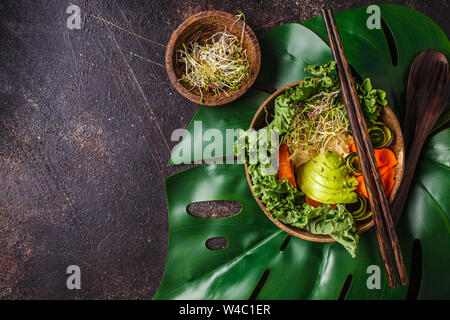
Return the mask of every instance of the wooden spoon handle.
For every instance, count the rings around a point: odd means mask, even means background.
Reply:
[[[445,55],[439,51],[433,50],[428,50],[419,54],[414,61],[410,71],[407,90],[407,101],[405,122],[403,127],[407,154],[407,160],[403,178],[391,207],[391,216],[395,223],[397,223],[401,215],[421,152],[426,139],[429,134],[448,103],[448,99],[450,92],[449,65]]]
[[[430,131],[422,127],[423,128],[418,128],[419,130],[417,135],[412,143],[411,149],[407,160],[403,178],[400,185],[394,200],[391,206],[391,213],[394,224],[397,224],[403,210],[414,175],[415,170],[424,144],[427,137]]]

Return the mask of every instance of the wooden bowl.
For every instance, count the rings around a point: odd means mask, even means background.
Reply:
[[[238,90],[230,90],[226,92],[230,95],[223,94],[219,97],[214,97],[214,93],[207,91],[203,93],[203,101],[201,102],[201,98],[200,91],[196,88],[192,91],[190,86],[179,80],[183,76],[185,64],[178,61],[178,50],[182,49],[183,44],[187,44],[198,37],[199,42],[208,38],[218,31],[222,31],[226,28],[227,32],[240,38],[242,33],[243,24],[242,20],[236,21],[237,17],[229,13],[218,11],[205,11],[194,15],[185,20],[172,34],[167,47],[165,59],[167,72],[172,85],[176,88],[178,92],[191,101],[195,103],[210,106],[220,105],[228,103],[238,98],[246,92],[253,84],[260,70],[261,56],[259,43],[254,33],[248,25],[245,25],[244,35],[242,45],[247,54],[249,65],[249,75],[243,79],[241,85]]]
[[[398,163],[396,167],[395,179],[395,183],[388,200],[392,203],[403,176],[405,158],[404,151],[404,144],[403,137],[400,125],[393,111],[387,106],[381,111],[381,120],[390,128],[394,135],[392,143],[389,147],[397,157]],[[315,242],[331,242],[336,241],[327,235],[312,234],[308,231],[285,224],[281,221],[272,219],[270,212],[268,212],[262,202],[254,194],[251,179],[248,172],[248,167],[245,163],[245,170],[249,186],[258,204],[270,220],[281,229],[296,237]],[[256,113],[249,127],[257,130],[267,125],[266,121],[270,122],[272,118],[266,118],[266,110],[269,115],[274,114],[274,102],[276,97],[283,93],[287,89],[296,86],[304,80],[289,84],[278,90],[265,100]],[[374,224],[373,219],[367,219],[356,223],[358,233],[360,234],[371,228]]]

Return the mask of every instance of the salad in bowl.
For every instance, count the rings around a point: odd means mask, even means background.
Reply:
[[[295,236],[311,241],[324,242],[337,241],[355,258],[360,234],[373,226],[372,217],[361,169],[341,91],[334,60],[320,66],[315,65],[304,67],[313,76],[286,86],[277,91],[266,100],[256,113],[249,130],[241,132],[235,147],[235,151],[245,164],[247,179],[254,197],[267,216],[280,228]],[[404,152],[403,139],[398,121],[393,112],[387,105],[385,92],[372,86],[370,79],[366,79],[356,84],[359,100],[368,129],[386,195],[391,202],[402,178],[404,162]]]

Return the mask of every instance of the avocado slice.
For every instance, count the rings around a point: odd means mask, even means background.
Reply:
[[[349,171],[342,172],[338,174],[336,173],[330,175],[324,174],[327,171],[318,171],[314,168],[310,168],[307,164],[301,168],[300,172],[306,177],[311,178],[316,183],[327,188],[332,189],[336,189],[341,191],[344,189],[352,189],[357,186],[358,182],[350,177],[349,176]]]
[[[357,197],[354,191],[358,184],[357,179],[349,175],[349,171],[344,160],[336,153],[329,151],[325,151],[299,167],[297,176],[298,184],[303,193],[311,199],[317,201],[330,204],[345,203],[352,203],[357,201]]]

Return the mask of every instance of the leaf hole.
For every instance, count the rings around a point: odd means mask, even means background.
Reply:
[[[270,270],[268,269],[266,269],[263,273],[256,286],[249,298],[249,300],[255,300],[258,296],[267,280],[268,276],[269,276]]]
[[[391,31],[391,30],[387,24],[384,19],[381,18],[381,20],[382,30],[386,38],[390,53],[392,66],[396,66],[398,63],[398,49],[393,35]]]
[[[219,250],[226,249],[228,246],[228,239],[224,237],[214,237],[208,239],[205,244],[208,249],[213,250]]]
[[[342,287],[339,295],[338,300],[344,300],[350,288],[352,281],[353,277],[352,274],[349,274],[346,278]]]
[[[280,247],[280,251],[284,251],[288,244],[291,238],[291,237],[292,236],[288,235],[283,242]]]
[[[411,265],[409,281],[410,281],[406,297],[407,300],[417,300],[421,284],[422,276],[422,248],[421,243],[419,239],[414,239],[413,244],[411,259]]]
[[[221,200],[217,201],[204,201],[192,203],[185,208],[189,215],[199,218],[221,218],[233,216],[241,212],[242,208],[241,204],[239,202],[226,200]]]

